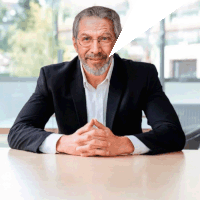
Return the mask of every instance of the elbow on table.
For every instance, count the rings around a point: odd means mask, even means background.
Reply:
[[[180,130],[176,130],[178,131],[174,132],[174,136],[172,140],[171,145],[169,145],[169,147],[172,152],[175,151],[180,151],[184,149],[186,142],[186,138],[184,132]]]
[[[22,126],[20,124],[16,124],[11,127],[9,132],[8,135],[7,139],[9,147],[13,149],[20,149],[18,144],[19,138],[21,134],[20,135],[20,130],[22,130]]]
[[[176,138],[175,139],[175,145],[177,145],[177,151],[180,151],[184,149],[186,142],[186,137],[183,131],[181,130],[180,130],[178,135],[180,135]]]
[[[177,127],[176,125],[170,124],[162,124],[155,128],[154,131],[156,134],[158,139],[160,140],[162,144],[161,146],[165,149],[170,152],[177,151],[181,151],[185,147],[186,141],[186,137],[181,127]]]

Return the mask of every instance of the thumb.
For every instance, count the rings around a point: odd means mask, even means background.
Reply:
[[[92,128],[94,124],[94,119],[90,119],[92,120],[90,122],[86,124],[75,132],[80,135],[84,133],[85,132],[89,131],[91,128],[92,130]]]
[[[97,128],[102,129],[106,129],[106,127],[96,119],[94,119],[94,124]]]
[[[85,125],[87,129],[88,128],[92,128],[94,124],[94,119],[91,119],[91,121]]]

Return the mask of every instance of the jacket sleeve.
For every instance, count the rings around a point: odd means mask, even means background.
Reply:
[[[44,129],[45,125],[51,116],[54,112],[54,108],[52,98],[48,89],[46,82],[44,70],[45,69],[41,68],[35,91],[24,106],[18,115],[8,135],[8,143],[11,148],[16,149],[28,151],[38,153],[42,153],[39,151],[39,147],[45,139],[45,138],[51,134],[51,132],[46,132]]]
[[[185,146],[186,138],[177,115],[172,105],[167,97],[163,91],[159,80],[157,71],[155,65],[150,65],[146,88],[146,98],[143,109],[145,114],[147,118],[147,123],[152,127],[151,131],[145,133],[134,135],[139,139],[151,150],[145,155],[151,155],[178,151],[182,150]]]

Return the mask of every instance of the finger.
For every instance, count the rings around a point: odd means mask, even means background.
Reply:
[[[106,141],[102,141],[97,139],[93,139],[95,140],[92,140],[85,144],[81,146],[78,146],[76,149],[76,150],[85,151],[92,149],[102,148],[104,149],[109,147],[110,145],[110,143]]]
[[[80,151],[78,152],[82,153],[93,150],[98,149],[104,150],[108,150],[109,148],[109,146],[107,142],[106,143],[102,143],[93,145],[93,144],[90,143],[86,145],[82,146],[80,146],[76,147],[76,151]]]
[[[95,137],[91,139],[88,139],[87,137],[85,138],[80,138],[75,140],[75,142],[80,146],[82,146],[90,144],[96,145],[92,143],[94,142],[95,143],[94,141],[100,141],[101,142],[102,141],[106,143],[102,145],[105,146],[106,146],[107,143],[107,146],[111,146],[110,145],[105,138],[101,137]]]
[[[74,141],[75,143],[80,144],[84,144],[94,139],[104,141],[106,141],[108,136],[103,131],[99,129],[94,129],[96,130],[92,130],[77,137]]]
[[[92,130],[91,130],[83,134],[84,135],[89,135],[93,137],[91,138],[97,138],[95,137],[99,138],[102,137],[103,138],[107,138],[108,137],[106,132],[104,130],[100,129],[94,129]]]
[[[80,135],[84,133],[85,132],[89,131],[91,129],[96,129],[93,127],[94,123],[94,119],[91,119],[91,121],[76,131],[77,134]]]
[[[95,144],[93,143],[99,144],[101,142],[107,143],[108,145],[108,142],[106,138],[104,137],[94,137],[90,135],[84,135],[86,136],[82,136],[76,139],[75,142],[76,143],[80,146],[90,144]]]
[[[80,145],[87,144],[87,142],[93,139],[92,136],[87,134],[87,135],[80,136],[74,140],[74,142]]]
[[[96,150],[92,150],[88,152],[81,153],[82,158],[83,157],[96,156],[96,155],[103,156],[109,156],[109,151],[104,150],[100,149],[94,149]]]
[[[94,119],[94,124],[97,128],[105,130],[108,128],[106,127],[96,119]]]
[[[97,148],[107,148],[111,145],[110,142],[106,141],[103,141],[98,139],[94,139],[90,141],[89,144],[90,144]]]

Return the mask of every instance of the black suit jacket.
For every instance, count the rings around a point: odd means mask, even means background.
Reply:
[[[114,54],[114,66],[110,82],[108,97],[106,119],[106,125],[116,136],[134,135],[152,150],[148,154],[156,154],[183,150],[185,143],[185,136],[176,113],[170,102],[163,91],[159,80],[157,71],[154,65],[120,58],[117,54]],[[11,148],[40,153],[39,147],[45,139],[51,133],[44,130],[45,125],[55,111],[55,114],[59,130],[59,133],[68,135],[73,133],[87,123],[86,98],[80,66],[80,62],[77,55],[71,62],[65,62],[42,67],[40,73],[35,91],[19,113],[13,125],[10,130],[8,137],[8,143]],[[142,109],[148,120],[148,124],[153,128],[150,132],[143,133],[141,128],[142,116]]]

